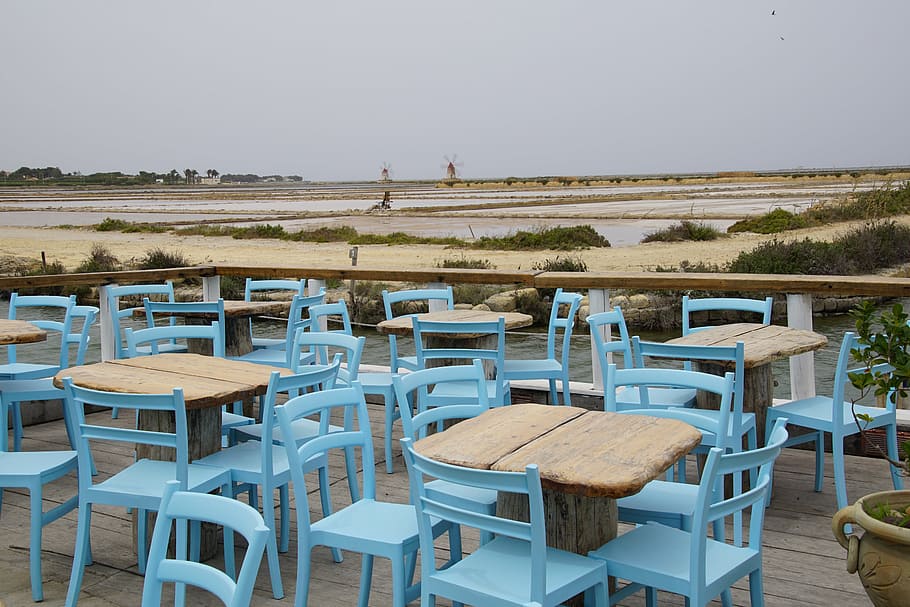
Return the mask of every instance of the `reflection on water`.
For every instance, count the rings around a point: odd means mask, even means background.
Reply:
[[[815,352],[816,376],[816,387],[819,394],[830,394],[834,370],[843,333],[854,328],[852,318],[847,315],[814,318],[814,330],[828,337],[829,342],[826,347]],[[515,358],[530,358],[543,356],[546,346],[546,330],[526,329],[509,333],[507,341],[507,356]],[[589,334],[577,330],[573,335],[570,357],[570,376],[573,381],[592,382],[591,346]],[[362,361],[368,364],[389,365],[389,347],[387,338],[370,327],[360,326],[354,332],[367,338]],[[53,336],[48,342],[17,346],[17,359],[25,362],[35,362],[55,360],[59,349],[59,340]],[[775,382],[774,394],[776,398],[789,398],[789,368],[787,358],[773,362],[773,374]],[[283,323],[258,320],[254,324],[254,334],[281,338],[285,335]],[[100,360],[100,330],[97,324],[91,329],[91,340],[85,362],[96,362]],[[678,332],[666,333],[640,332],[644,339],[662,341],[679,336]],[[399,338],[399,347],[406,352],[413,350],[409,338]],[[8,301],[0,301],[0,319],[8,316]],[[144,322],[127,319],[127,325],[137,329],[144,327]],[[905,307],[910,306],[910,299],[901,300]]]

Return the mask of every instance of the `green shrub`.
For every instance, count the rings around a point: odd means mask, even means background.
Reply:
[[[17,272],[16,276],[38,276],[43,275],[66,274],[66,269],[62,262],[56,260],[49,263],[37,265],[26,270]],[[71,287],[58,286],[34,287],[20,287],[15,291],[22,295],[69,295],[72,291]]]
[[[805,215],[798,215],[783,209],[777,209],[761,216],[738,221],[732,225],[727,229],[727,233],[750,232],[764,234],[768,234],[809,227],[809,221]]]
[[[642,243],[651,242],[707,241],[720,238],[726,236],[716,228],[706,223],[684,220],[679,223],[668,227],[645,235],[641,240]]]
[[[496,250],[571,250],[595,247],[610,247],[609,241],[594,230],[592,226],[586,224],[578,226],[564,227],[559,226],[552,228],[529,231],[519,230],[512,234],[500,237],[481,237],[471,244],[472,248]]]
[[[77,273],[98,272],[111,272],[120,270],[122,265],[118,258],[106,247],[100,243],[94,243],[89,254],[80,264],[75,270]]]
[[[667,267],[658,265],[655,269],[656,272],[707,273],[720,273],[725,271],[725,268],[715,263],[706,262],[700,261],[693,264],[687,260],[682,260],[677,267]]]
[[[200,224],[176,229],[175,233],[179,235],[216,236],[232,236],[236,228],[230,226],[206,224]]]
[[[234,228],[231,235],[235,239],[263,239],[267,238],[274,239],[287,239],[287,234],[281,225],[261,224],[257,224],[252,226],[246,227]]]
[[[181,252],[177,251],[169,252],[160,247],[156,247],[147,251],[143,257],[139,259],[136,265],[138,269],[162,269],[184,267],[192,265],[186,256]]]
[[[548,258],[542,261],[534,262],[531,267],[532,270],[537,270],[549,272],[588,272],[587,264],[579,257],[575,256],[562,257],[558,256],[554,258]]]
[[[108,231],[121,231],[130,225],[129,222],[122,220],[106,217],[103,221],[94,226],[95,231],[99,231],[103,232]]]
[[[350,226],[340,226],[336,227],[322,226],[311,229],[307,229],[294,232],[289,235],[289,240],[312,242],[347,242],[356,237],[357,233],[356,229]]]
[[[480,269],[495,269],[496,267],[489,259],[471,258],[466,257],[462,254],[460,257],[443,259],[435,261],[435,267],[440,268]]]
[[[146,223],[135,223],[117,219],[105,218],[102,222],[94,226],[95,231],[100,231],[104,232],[111,231],[117,231],[125,233],[161,233],[166,232],[169,228],[161,225]]]

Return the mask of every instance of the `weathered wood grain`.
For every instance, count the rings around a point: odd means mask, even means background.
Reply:
[[[419,319],[430,321],[459,322],[495,322],[501,317],[505,317],[505,326],[507,330],[529,326],[533,323],[533,317],[527,314],[513,312],[511,313],[480,310],[446,310],[442,311],[418,314]],[[395,318],[382,321],[377,324],[377,329],[381,334],[411,335],[413,331],[413,322],[410,316],[401,316]],[[466,334],[446,334],[449,339],[463,339],[481,337],[481,335],[465,333]]]
[[[819,349],[827,345],[827,338],[823,335],[810,331],[777,325],[765,325],[757,323],[733,323],[707,329],[669,340],[669,344],[733,346],[739,341],[744,342],[744,361],[746,369],[767,364],[777,359]]]
[[[14,320],[0,319],[0,345],[35,343],[47,340],[47,335],[46,331],[24,320]]]

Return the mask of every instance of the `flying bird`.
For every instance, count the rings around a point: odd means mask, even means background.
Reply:
[[[773,16],[775,15],[775,11],[776,10],[772,9],[771,14]]]

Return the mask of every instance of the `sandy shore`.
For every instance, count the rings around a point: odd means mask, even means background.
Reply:
[[[158,248],[181,253],[194,264],[215,263],[273,267],[282,265],[303,267],[350,266],[349,245],[342,243],[321,244],[268,240],[237,240],[227,237],[178,236],[173,234],[129,234],[72,229],[0,227],[0,258],[19,257],[39,259],[43,250],[49,262],[59,261],[71,272],[87,257],[94,243],[102,243],[123,262],[142,257],[151,249]],[[590,271],[650,271],[658,266],[675,267],[682,261],[724,264],[739,254],[775,237],[751,234],[737,234],[726,238],[708,242],[654,243],[573,252],[539,251],[501,252],[466,249],[447,249],[441,246],[396,246],[372,245],[359,247],[358,267],[384,267],[417,268],[435,267],[440,260],[461,257],[487,259],[499,270],[530,270],[533,264],[560,255],[580,256]],[[829,240],[852,228],[848,223],[779,235],[778,239],[802,239]],[[910,226],[910,215],[899,219]]]

